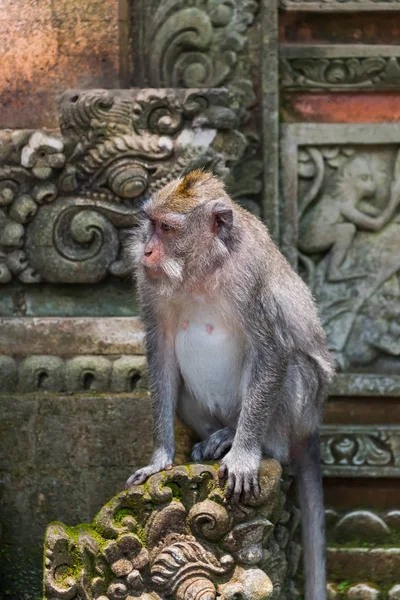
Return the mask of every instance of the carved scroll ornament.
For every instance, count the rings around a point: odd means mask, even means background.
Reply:
[[[289,91],[304,91],[321,90],[342,91],[371,90],[389,90],[398,89],[400,85],[400,54],[397,46],[378,46],[341,45],[311,46],[287,45],[283,44],[281,48],[280,77],[282,88]]]
[[[124,231],[134,225],[138,198],[163,186],[170,180],[193,168],[205,166],[227,180],[230,176],[229,168],[238,162],[248,145],[246,138],[234,128],[239,124],[235,99],[223,90],[154,90],[104,91],[68,91],[61,100],[60,132],[20,131],[0,132],[0,280],[3,284],[15,279],[25,283],[45,281],[56,283],[96,283],[107,275],[124,276],[127,271],[121,240]]]
[[[251,83],[249,76],[243,81],[237,75],[239,64],[239,56],[243,51],[247,42],[247,30],[252,23],[259,6],[259,0],[193,0],[187,3],[180,0],[152,0],[145,3],[140,14],[144,20],[143,15],[152,16],[143,22],[143,43],[141,54],[147,62],[147,84],[157,87],[216,87],[233,82],[235,90],[242,88],[242,92],[253,95]],[[154,50],[150,53],[146,50],[150,47]],[[133,51],[137,54],[137,48]]]
[[[47,530],[45,540],[45,565],[44,582],[45,598],[69,600],[84,598],[91,600],[120,600],[174,598],[178,600],[214,600],[218,596],[223,599],[264,600],[268,598],[283,598],[292,591],[291,579],[294,575],[299,554],[298,546],[291,541],[292,533],[298,522],[298,514],[284,508],[285,494],[281,488],[281,470],[275,461],[264,461],[261,472],[262,494],[259,500],[248,506],[229,507],[219,486],[216,468],[211,466],[191,465],[176,467],[171,471],[154,475],[143,486],[134,486],[118,495],[102,508],[92,524],[69,529],[60,523],[51,524]]]

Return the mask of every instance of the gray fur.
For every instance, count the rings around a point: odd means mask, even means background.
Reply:
[[[182,180],[169,184],[168,189],[145,202],[143,220],[133,237],[131,251],[134,261],[147,345],[154,421],[154,453],[150,465],[134,473],[126,484],[142,483],[149,475],[169,466],[174,458],[173,417],[175,410],[185,422],[194,429],[202,441],[193,448],[193,460],[212,460],[222,458],[220,473],[227,478],[227,494],[235,501],[247,502],[250,497],[259,493],[258,470],[262,455],[273,457],[283,463],[288,463],[292,455],[297,455],[303,523],[305,528],[304,549],[307,565],[306,600],[323,600],[325,593],[324,540],[322,486],[316,448],[323,404],[333,372],[332,361],[327,349],[325,336],[309,289],[291,267],[272,241],[266,228],[259,219],[239,207],[228,197],[219,181],[204,173],[204,181],[195,184],[189,193],[196,198],[196,206],[179,216],[180,228],[164,245],[167,262],[162,279],[150,280],[142,263],[144,250],[153,233],[149,217],[164,210],[168,214],[168,200]],[[179,312],[198,289],[210,298],[234,333],[235,340],[241,340],[242,354],[237,393],[232,395],[231,409],[215,404],[204,405],[183,379],[175,349]],[[222,215],[219,233],[213,232],[210,224],[218,210]]]

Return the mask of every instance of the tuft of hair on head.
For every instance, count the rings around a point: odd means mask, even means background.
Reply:
[[[215,198],[224,193],[224,184],[216,177],[210,173],[199,169],[189,172],[189,173],[176,181],[169,184],[159,194],[159,202],[170,211],[183,214],[189,212],[198,205]]]

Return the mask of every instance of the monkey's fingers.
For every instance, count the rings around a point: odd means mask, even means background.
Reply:
[[[221,479],[225,478],[227,475],[227,467],[225,464],[221,464],[218,473],[218,477]]]
[[[235,492],[237,484],[236,477],[234,473],[228,473],[228,477],[225,495],[228,500],[233,500],[234,502],[235,496]]]
[[[212,459],[217,460],[230,450],[232,443],[230,440],[226,440],[225,442],[221,443],[220,444],[216,449],[213,454]]]
[[[238,504],[240,501],[243,494],[243,492],[245,488],[245,477],[243,474],[237,475],[233,475],[233,474],[229,476],[229,478],[234,477],[235,481],[234,489],[233,490],[233,494],[231,495],[231,499],[233,503]]]
[[[133,485],[138,485],[142,483],[146,480],[149,475],[145,472],[147,470],[143,469],[140,469],[130,476],[126,482],[126,488],[128,488]]]
[[[133,474],[129,478],[126,483],[126,489],[133,485],[138,485],[144,482],[147,478],[156,473],[164,469],[169,471],[174,466],[170,463],[164,466],[152,465],[154,464],[148,465],[148,466],[138,470]]]
[[[244,484],[241,499],[242,504],[248,504],[252,498],[257,498],[260,494],[260,488],[258,480],[258,473],[250,473],[245,476],[244,480]]]
[[[203,449],[204,445],[203,442],[200,442],[194,445],[192,452],[191,457],[193,461],[198,462],[204,459],[203,453]]]

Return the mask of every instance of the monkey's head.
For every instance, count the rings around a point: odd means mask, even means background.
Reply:
[[[162,284],[176,290],[184,282],[193,285],[204,283],[208,276],[221,266],[228,257],[238,240],[234,224],[234,213],[237,208],[227,194],[221,181],[208,173],[198,170],[171,182],[143,204],[140,223],[134,238],[132,251],[137,272],[154,285]]]

